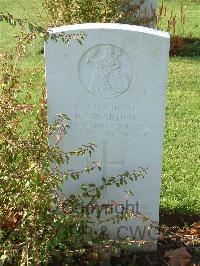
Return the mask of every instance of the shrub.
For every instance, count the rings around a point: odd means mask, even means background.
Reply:
[[[170,49],[170,55],[174,56],[175,55],[180,55],[184,54],[186,46],[186,43],[183,37],[184,34],[186,34],[185,29],[185,20],[186,20],[183,3],[181,3],[180,8],[180,14],[176,14],[173,10],[168,10],[166,6],[164,5],[164,1],[163,1],[158,9],[156,21],[156,25],[159,29],[164,30],[170,33],[171,37],[170,42],[171,42]],[[180,20],[176,17],[179,15],[180,16]],[[190,36],[192,34],[188,32],[188,36]]]
[[[84,172],[90,173],[95,168],[101,168],[100,163],[94,162],[80,172],[67,169],[64,173],[60,170],[63,163],[67,163],[74,157],[78,157],[93,153],[95,144],[90,143],[67,153],[59,148],[59,144],[69,127],[68,122],[69,118],[63,114],[59,115],[50,127],[47,122],[46,94],[44,76],[44,68],[41,64],[28,73],[21,65],[26,55],[27,47],[38,37],[38,33],[46,39],[49,35],[43,28],[30,25],[31,33],[21,33],[17,46],[12,53],[1,52],[0,93],[0,263],[8,265],[34,265],[47,264],[55,256],[62,256],[66,263],[74,265],[74,261],[82,257],[86,252],[85,242],[92,241],[100,241],[95,232],[88,237],[86,231],[87,225],[91,222],[90,211],[90,206],[99,210],[98,200],[105,187],[114,185],[118,187],[127,183],[126,179],[135,180],[139,177],[144,177],[145,169],[131,173],[126,172],[116,177],[102,178],[102,184],[98,187],[93,184],[82,185],[80,193],[66,198],[62,193],[62,185],[68,178],[79,179]],[[12,25],[23,24],[21,20],[16,20],[10,15],[1,14],[0,19],[8,22]],[[110,218],[116,220],[135,216],[128,209],[126,213]],[[48,139],[52,134],[55,138],[55,143],[49,146]],[[39,97],[35,98],[33,91],[39,89]],[[60,36],[65,40],[69,41],[71,36]],[[101,213],[97,212],[97,220],[101,221]],[[106,208],[110,208],[109,202]]]
[[[144,1],[144,0],[137,1],[139,2],[133,5],[130,0],[71,0],[42,0],[43,7],[47,10],[49,21],[52,26],[58,26],[62,25],[71,24],[99,22],[103,23],[118,22],[131,22],[130,18],[135,15],[135,24],[148,24],[148,18],[145,19],[145,21],[140,18],[136,15],[140,12],[140,8]]]

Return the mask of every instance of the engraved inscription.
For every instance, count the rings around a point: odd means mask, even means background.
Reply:
[[[113,162],[109,162],[107,156],[108,158],[108,142],[106,141],[102,141],[103,147],[103,173],[104,177],[108,178],[108,168],[109,166],[114,167],[118,167],[122,169],[124,168],[124,166],[125,162],[123,161],[118,162],[118,161]]]
[[[128,90],[132,80],[133,74],[133,67],[131,62],[128,56],[125,51],[118,47],[114,45],[108,44],[102,44],[91,48],[84,54],[80,61],[79,68],[79,73],[80,79],[85,89],[89,92],[95,96],[101,96],[105,98],[114,98],[120,96]]]
[[[132,139],[140,135],[145,137],[152,133],[154,127],[151,123],[151,121],[141,121],[136,118],[135,109],[134,105],[124,104],[103,104],[99,103],[95,104],[87,104],[82,103],[73,105],[73,113],[71,113],[71,122],[72,120],[71,128],[75,129],[78,134],[90,136],[93,139],[97,137],[101,137],[105,139],[107,137],[117,137],[130,138]]]
[[[103,142],[103,173],[104,177],[108,178],[107,177],[107,141],[103,141],[102,144]]]

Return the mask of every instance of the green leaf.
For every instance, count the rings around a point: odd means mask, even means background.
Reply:
[[[95,187],[96,185],[92,183],[87,185],[90,187]]]
[[[104,177],[102,177],[102,180],[105,184],[106,182],[106,178]]]
[[[101,215],[101,213],[100,209],[97,209],[97,219],[100,219]]]
[[[81,185],[82,190],[87,191],[87,186],[83,184],[82,187]]]
[[[79,39],[77,39],[78,43],[81,45],[82,45],[82,41]]]
[[[96,197],[99,198],[101,197],[101,193],[99,189],[97,187],[96,192]]]

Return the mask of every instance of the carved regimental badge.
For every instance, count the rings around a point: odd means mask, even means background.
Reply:
[[[112,98],[120,96],[128,90],[134,75],[133,65],[130,59],[124,50],[114,45],[108,44],[102,44],[93,47],[86,52],[82,57],[80,61],[79,68],[79,76],[82,84],[85,89],[92,94],[96,96],[101,96],[107,98]]]

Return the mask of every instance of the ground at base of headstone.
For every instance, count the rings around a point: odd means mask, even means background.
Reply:
[[[88,265],[95,266],[141,266],[152,266],[150,265],[159,266],[200,266],[200,216],[188,216],[188,218],[184,217],[185,221],[180,219],[180,215],[171,214],[173,215],[162,215],[161,221],[167,222],[161,226],[159,237],[158,246],[158,251],[151,253],[143,253],[137,254],[129,251],[117,249],[117,253],[109,255],[108,252],[104,254],[95,247],[88,247],[87,256],[79,258],[77,258],[77,262],[73,263],[73,266],[84,266]],[[50,266],[67,266],[61,261],[54,261],[54,263],[48,265]],[[191,225],[188,223],[192,221]],[[193,221],[196,219],[196,222]]]

